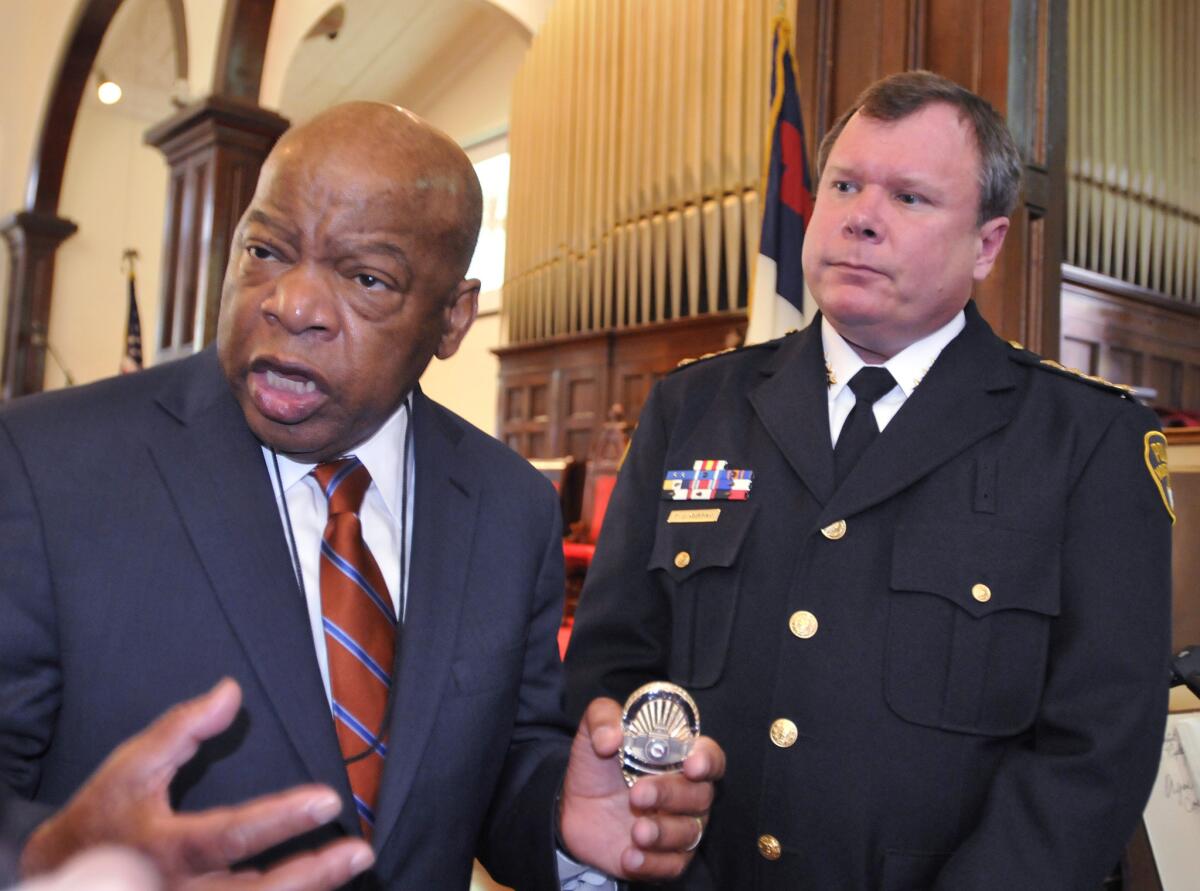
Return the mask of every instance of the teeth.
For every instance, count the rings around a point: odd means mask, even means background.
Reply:
[[[266,376],[268,385],[273,388],[280,389],[297,394],[302,394],[315,392],[316,388],[315,382],[311,380],[307,381],[295,381],[268,370]]]

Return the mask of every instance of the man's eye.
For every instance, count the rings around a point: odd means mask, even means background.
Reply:
[[[906,205],[916,205],[920,203],[922,199],[919,196],[912,193],[899,193],[896,197],[899,202]]]
[[[363,273],[355,276],[355,280],[364,288],[370,290],[377,289],[376,286],[383,287],[384,283],[380,279],[375,276],[370,274]]]
[[[851,183],[844,181],[834,181],[832,185],[836,191],[846,193],[850,192],[853,188]]]
[[[269,249],[259,245],[252,245],[247,247],[247,252],[256,259],[263,260],[267,260],[273,258],[273,254]]]

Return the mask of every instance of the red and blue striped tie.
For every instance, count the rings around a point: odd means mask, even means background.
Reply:
[[[371,478],[365,466],[355,456],[318,465],[312,472],[328,499],[329,511],[321,547],[320,590],[335,726],[364,836],[371,837],[384,761],[387,753],[386,722],[396,634],[396,616],[384,579],[364,540],[358,514]]]

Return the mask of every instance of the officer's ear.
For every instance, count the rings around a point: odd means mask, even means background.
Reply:
[[[980,242],[974,267],[973,274],[974,280],[981,281],[989,274],[994,265],[1002,246],[1010,224],[1009,218],[1001,216],[987,221],[980,228],[979,234]]]

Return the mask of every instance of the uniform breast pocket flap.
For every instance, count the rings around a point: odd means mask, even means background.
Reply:
[[[918,724],[988,735],[1011,735],[1029,726],[1035,717],[1042,689],[1051,624],[1060,610],[1060,551],[1057,536],[985,526],[907,523],[896,527],[893,545],[886,652],[886,694],[890,706],[900,717]]]
[[[721,505],[719,517],[711,522],[680,522],[678,513],[674,522],[667,522],[672,512],[681,509],[668,503],[663,505],[659,524],[648,567],[657,578],[670,601],[672,634],[669,668],[672,681],[695,688],[711,686],[719,680],[724,666],[743,574],[743,550],[754,515],[753,503],[740,502]]]

